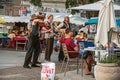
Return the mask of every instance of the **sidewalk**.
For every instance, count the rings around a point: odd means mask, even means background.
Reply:
[[[95,77],[94,79],[92,75],[83,75],[82,77],[81,73],[78,73],[77,75],[76,70],[72,70],[74,71],[68,71],[66,74],[66,76],[64,76],[64,73],[56,74],[56,75],[59,79],[60,80],[95,80]]]
[[[25,55],[26,52],[20,51],[12,51],[4,50],[0,50],[0,80],[40,80],[41,67],[29,69],[26,69],[22,67],[24,61]],[[81,73],[80,75],[80,71],[78,75],[76,71],[76,70],[73,69],[73,71],[69,71],[67,72],[65,78],[62,72],[61,74],[60,71],[59,71],[61,63],[58,62],[58,55],[57,53],[53,53],[51,57],[52,61],[56,63],[56,76],[58,76],[59,80],[89,80],[95,80],[95,79],[91,77],[93,76],[87,75],[88,76],[84,75],[83,78],[83,79],[82,78]],[[44,59],[44,52],[41,56],[42,62]]]

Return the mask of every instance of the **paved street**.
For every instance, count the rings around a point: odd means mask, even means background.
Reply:
[[[0,69],[5,68],[13,67],[18,66],[22,66],[24,60],[25,54],[25,52],[9,51],[7,50],[0,50]]]
[[[22,51],[14,51],[4,50],[0,50],[0,69],[5,68],[17,66],[22,66],[23,64],[26,52]],[[57,61],[57,57],[58,55],[57,54],[59,53],[53,53],[52,58],[51,57],[52,61]],[[44,60],[44,55],[42,52],[41,59],[43,63]]]
[[[0,50],[0,80],[40,80],[40,77],[41,67],[39,68],[26,69],[22,67],[24,61],[25,55],[26,53],[23,51],[17,51],[11,50],[13,51],[5,50]],[[66,76],[64,78],[63,73],[59,73],[59,71],[61,63],[57,62],[58,61],[57,59],[58,53],[53,53],[52,56],[52,61],[56,63],[56,75],[59,79],[60,80],[95,80],[95,79],[91,77],[93,76],[88,76],[84,75],[83,78],[80,73],[80,71],[78,75],[76,72],[76,70],[70,71],[68,71]],[[44,54],[43,52],[41,57],[42,63],[44,60]]]

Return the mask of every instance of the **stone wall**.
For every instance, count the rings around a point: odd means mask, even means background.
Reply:
[[[3,8],[0,8],[0,15],[4,15],[13,16],[18,16],[19,15],[19,11],[21,6],[20,7],[21,1],[22,0],[10,0],[10,2],[7,1],[1,2],[0,3],[1,6],[2,4]]]

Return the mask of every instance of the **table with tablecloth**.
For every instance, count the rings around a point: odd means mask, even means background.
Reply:
[[[85,47],[83,48],[94,47],[94,43],[89,41],[77,41],[77,44],[81,44]]]
[[[27,37],[14,37],[11,41],[11,46],[14,47],[15,47],[16,42],[19,41],[26,42],[27,41]]]
[[[108,53],[108,51],[104,50],[96,50],[96,49],[93,42],[83,41],[77,41],[77,45],[78,43],[80,47],[81,45],[82,49],[88,51],[92,51],[94,55],[95,59],[95,61],[100,62],[98,61],[105,57]],[[81,49],[81,48],[80,48],[80,49]]]

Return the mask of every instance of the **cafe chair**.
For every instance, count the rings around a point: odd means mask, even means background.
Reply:
[[[81,41],[78,43],[79,47],[79,54],[81,54],[80,59],[79,57],[80,63],[78,67],[82,68],[81,69],[81,70],[80,73],[81,71],[81,76],[84,77],[84,73],[85,63],[84,61],[85,57],[84,50],[85,52],[85,42],[83,41]],[[94,70],[94,64],[91,64],[92,71],[93,70]],[[94,59],[94,55],[93,53],[93,57]],[[92,76],[94,77],[94,73]],[[79,73],[79,68],[78,71]],[[94,72],[94,71],[93,71],[93,72]]]
[[[63,52],[64,53],[64,58],[61,66],[60,72],[62,72],[63,69],[64,69],[64,76],[66,76],[66,71],[67,71],[68,67],[72,66],[71,67],[77,66],[77,72],[78,72],[78,68],[79,68],[79,58],[77,57],[77,58],[70,58],[68,53],[73,53],[74,52],[74,53],[78,53],[78,51],[68,51],[66,45],[64,43],[62,44]],[[72,65],[73,63],[76,63],[76,65]],[[73,62],[73,63],[70,62]],[[70,65],[71,64],[71,65]],[[65,66],[65,67],[64,67]]]
[[[18,45],[24,45],[24,51],[25,51],[27,43],[27,39],[26,41],[16,41],[16,52],[18,49]]]

